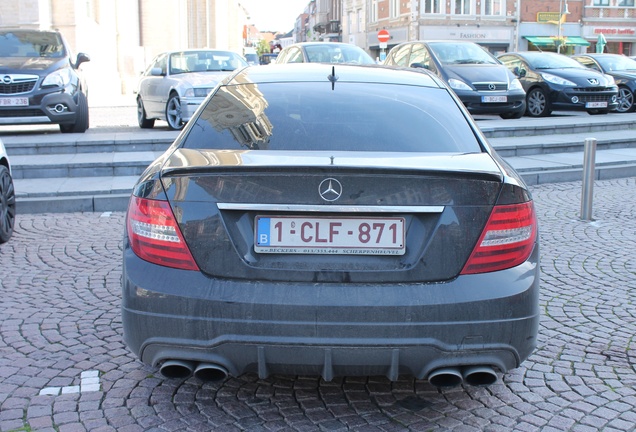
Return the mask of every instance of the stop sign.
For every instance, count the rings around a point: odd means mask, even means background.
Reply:
[[[379,41],[379,42],[386,43],[390,39],[390,35],[388,31],[389,30],[383,29],[378,32],[377,37]]]

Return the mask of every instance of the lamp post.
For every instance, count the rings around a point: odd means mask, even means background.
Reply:
[[[558,41],[557,49],[557,53],[560,53],[562,44],[562,25],[565,19],[565,16],[569,13],[567,0],[560,0],[559,13],[558,28],[558,32],[557,43]]]

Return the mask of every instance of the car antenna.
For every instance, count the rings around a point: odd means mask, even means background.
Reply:
[[[332,83],[332,89],[333,91],[335,87],[335,83],[338,79],[338,78],[335,74],[335,66],[332,66],[332,70],[331,75],[328,76],[328,80]]]

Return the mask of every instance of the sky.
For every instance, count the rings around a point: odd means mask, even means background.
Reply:
[[[295,25],[295,20],[304,10],[310,0],[240,0],[240,3],[246,8],[250,15],[250,23],[256,26],[259,31],[278,31],[284,33],[291,31]]]

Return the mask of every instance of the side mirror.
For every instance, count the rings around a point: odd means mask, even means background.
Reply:
[[[150,72],[150,75],[155,76],[161,76],[163,75],[162,70],[161,68],[157,67],[153,67]]]
[[[87,54],[83,53],[79,52],[81,53],[78,53],[74,67],[76,70],[82,63],[86,62],[90,62],[90,58]]]
[[[513,72],[517,77],[522,78],[526,76],[527,71],[524,69],[519,67],[515,67],[513,71]]]
[[[418,63],[413,63],[409,66],[412,68],[418,68],[429,69],[429,66],[427,64],[416,62]]]

